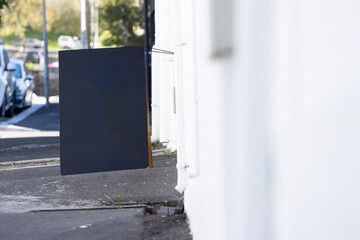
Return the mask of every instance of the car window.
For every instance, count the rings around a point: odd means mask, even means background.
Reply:
[[[16,78],[22,78],[22,74],[21,67],[19,64],[16,64],[15,75]]]

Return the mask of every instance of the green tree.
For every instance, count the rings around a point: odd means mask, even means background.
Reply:
[[[25,29],[32,30],[39,32],[43,32],[42,0],[0,0],[0,10],[2,1],[8,1],[8,8],[4,8],[1,12],[3,19],[1,26],[1,34],[4,36],[10,34],[14,35],[21,39],[25,39]],[[79,36],[80,28],[80,1],[66,0],[46,0],[47,31],[52,32],[60,32],[74,36]]]
[[[0,10],[4,9],[4,7],[8,7],[8,3],[7,0],[0,0]],[[0,23],[1,21],[1,13],[0,15]]]
[[[103,0],[100,11],[101,24],[100,27],[102,33],[107,34],[107,39],[103,40],[103,45],[109,46],[110,45],[122,46],[137,45],[143,45],[143,36],[139,34],[137,30],[143,28],[144,23],[143,18],[142,5],[137,6],[134,0]]]
[[[60,0],[62,1],[56,0],[48,0],[48,4],[50,8],[54,11],[54,20],[52,24],[52,29],[56,31],[60,31],[73,36],[80,36],[80,0]]]
[[[28,28],[40,31],[42,31],[43,22],[42,21],[42,0],[8,0],[8,5],[9,7],[2,12],[3,18],[1,25],[2,30],[6,32],[10,30],[19,36],[24,37],[24,28]],[[47,13],[47,29],[49,32],[54,21],[54,12],[48,5],[46,9]]]

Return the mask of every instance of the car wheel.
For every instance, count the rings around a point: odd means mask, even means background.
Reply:
[[[28,105],[28,107],[31,107],[32,105],[32,94],[31,92],[30,99]]]
[[[15,97],[14,93],[12,96],[11,104],[10,108],[6,111],[5,112],[5,116],[8,117],[12,117],[14,113]]]
[[[26,107],[25,103],[25,99],[24,97],[19,108],[19,105],[18,107],[14,106],[14,111],[15,113],[19,113],[25,109]]]
[[[22,104],[22,109],[24,109],[28,107],[28,105],[26,101],[26,96],[24,96]]]
[[[7,102],[7,98],[6,93],[4,96],[3,103],[1,107],[1,112],[0,112],[2,117],[5,117],[6,108]]]

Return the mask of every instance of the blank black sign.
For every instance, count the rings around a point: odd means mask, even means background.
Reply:
[[[60,162],[62,175],[141,168],[148,167],[147,109],[146,96],[146,85],[144,63],[144,47],[125,47],[121,48],[59,51],[60,75]]]

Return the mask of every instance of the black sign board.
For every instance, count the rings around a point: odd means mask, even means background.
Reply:
[[[59,56],[60,70],[59,74],[60,88],[60,162],[62,175],[141,168],[149,167],[149,153],[146,84],[145,76],[144,47],[125,47],[118,48],[60,51]]]

